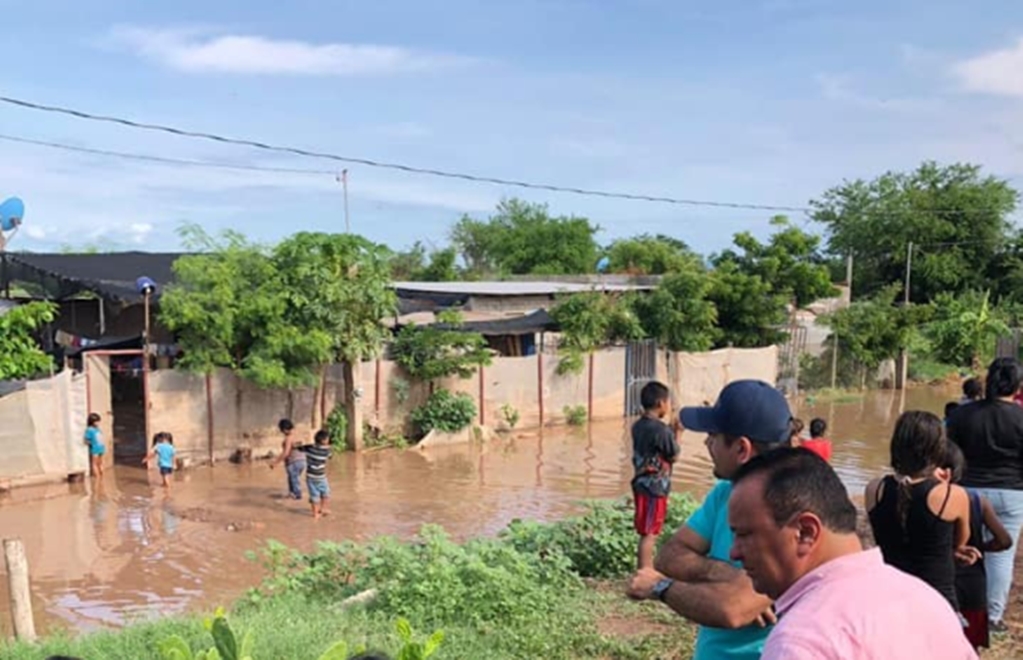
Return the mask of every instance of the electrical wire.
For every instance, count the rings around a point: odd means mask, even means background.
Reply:
[[[0,96],[0,102],[32,110],[65,115],[85,120],[112,123],[136,129],[161,132],[183,137],[194,138],[300,156],[399,171],[415,174],[529,189],[596,197],[692,206],[771,211],[806,213],[811,211],[810,207],[701,200],[582,188],[484,176],[341,155],[295,147],[275,145],[254,140],[234,138],[208,133],[137,121],[106,115],[100,115],[58,106],[40,104],[7,96]]]

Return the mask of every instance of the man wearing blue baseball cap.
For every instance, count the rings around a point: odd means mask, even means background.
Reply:
[[[754,591],[752,583],[739,564],[729,559],[733,538],[727,519],[728,501],[732,488],[731,477],[753,457],[778,448],[791,446],[792,413],[784,396],[768,383],[756,380],[738,380],[725,387],[713,407],[685,407],[680,414],[682,426],[687,430],[707,433],[706,445],[713,463],[714,475],[721,480],[708,494],[700,507],[664,546],[658,555],[654,569],[641,570],[633,577],[628,594],[635,599],[659,599],[681,615],[701,625],[693,660],[758,660],[774,619],[771,600]]]

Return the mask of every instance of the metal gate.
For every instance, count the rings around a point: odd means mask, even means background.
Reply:
[[[641,390],[647,383],[656,380],[656,368],[657,346],[654,340],[637,341],[627,344],[625,368],[625,405],[624,416],[629,417],[641,414],[643,411],[640,399]]]

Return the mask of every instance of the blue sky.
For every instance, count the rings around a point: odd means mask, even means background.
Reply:
[[[913,167],[924,159],[975,162],[1023,187],[1023,2],[988,3],[982,13],[959,1],[720,0],[716,2],[541,0],[472,2],[457,0],[291,1],[65,2],[0,0],[4,46],[0,93],[38,102],[341,154],[498,177],[674,197],[799,206],[842,180]],[[183,222],[197,222],[213,232],[229,227],[268,242],[299,230],[343,230],[341,189],[332,176],[181,168],[65,152],[0,140],[0,197],[19,194],[27,204],[25,226],[11,247],[38,250],[91,243],[122,249],[170,250],[178,247],[175,229]],[[671,233],[704,252],[723,248],[737,230],[768,234],[769,212],[682,207],[516,190],[351,166],[349,194],[353,230],[399,248],[418,240],[443,246],[449,226],[465,212],[482,217],[505,195],[548,203],[555,213],[586,215],[602,227],[600,241],[641,232]],[[0,105],[0,134],[88,147],[258,166],[339,169],[341,165],[138,131]]]

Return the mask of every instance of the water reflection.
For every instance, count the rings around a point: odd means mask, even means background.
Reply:
[[[271,537],[307,549],[319,539],[365,539],[383,533],[407,538],[425,523],[440,523],[456,538],[496,533],[515,517],[549,520],[575,512],[581,499],[617,497],[628,493],[632,472],[628,424],[624,420],[595,424],[587,429],[545,429],[543,435],[521,432],[488,444],[337,456],[329,467],[335,515],[314,525],[305,504],[285,499],[284,473],[261,464],[196,469],[177,474],[170,495],[159,488],[156,475],[139,469],[118,466],[96,487],[81,484],[19,491],[0,502],[0,531],[24,539],[29,553],[38,623],[41,628],[70,627],[83,630],[122,624],[130,620],[228,602],[260,578],[260,568],[242,557]],[[886,469],[891,428],[903,405],[940,412],[950,394],[915,389],[903,401],[893,393],[875,393],[852,403],[797,404],[797,413],[807,421],[816,415],[827,419],[834,444],[834,464],[854,494],[860,492],[868,479]],[[703,493],[711,483],[710,463],[700,435],[685,432],[675,479],[675,490]],[[0,626],[10,626],[5,599],[0,599]],[[5,576],[0,573],[0,591],[6,590]]]

